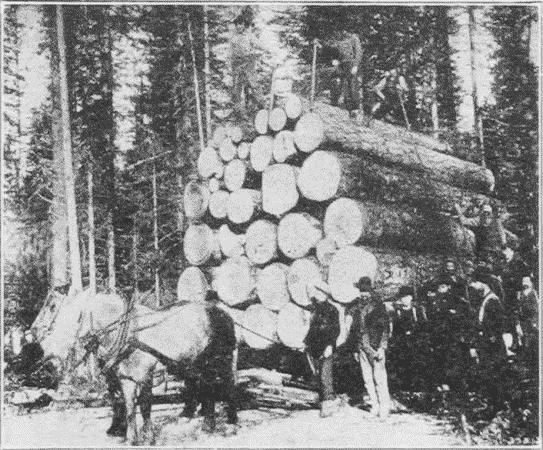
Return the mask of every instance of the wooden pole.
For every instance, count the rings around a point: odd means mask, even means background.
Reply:
[[[312,61],[311,84],[310,108],[311,113],[313,110],[315,93],[316,85],[316,67],[317,51],[317,47],[321,45],[315,37],[313,44],[313,56]]]
[[[209,26],[208,5],[204,4],[203,6],[204,24],[204,87],[205,109],[206,133],[206,140],[208,143],[211,138],[212,134],[211,130],[212,126],[211,119],[211,98],[210,94],[211,84],[210,56],[209,33]]]
[[[96,269],[95,246],[95,226],[94,217],[93,194],[93,172],[92,174],[93,165],[91,161],[89,161],[87,177],[88,186],[88,233],[89,267],[89,289],[92,295],[96,293]]]
[[[191,29],[190,15],[187,12],[187,25],[189,37],[190,45],[191,56],[193,65],[193,74],[195,93],[196,104],[196,108],[198,124],[199,137],[200,147],[202,151],[205,147],[204,136],[202,118],[200,97],[199,92],[200,92],[199,85],[195,54],[194,45],[194,41]]]
[[[75,178],[73,168],[71,134],[68,89],[66,50],[64,34],[63,7],[57,4],[56,8],[57,30],[57,34],[59,53],[60,89],[61,105],[63,146],[64,154],[64,169],[67,209],[69,240],[71,271],[71,286],[74,291],[82,291],[82,285],[81,263],[77,219],[77,211],[75,193]]]
[[[153,201],[153,224],[154,246],[155,252],[157,256],[159,249],[158,226],[158,203],[157,198],[156,167],[155,163],[153,161],[153,175],[152,179]],[[160,308],[160,280],[158,270],[158,268],[155,268],[155,290],[156,306]]]

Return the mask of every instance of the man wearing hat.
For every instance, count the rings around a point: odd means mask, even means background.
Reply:
[[[254,13],[251,6],[245,6],[238,17],[234,21],[236,31],[231,40],[231,61],[233,77],[233,95],[234,109],[243,111],[248,103],[250,97],[259,109],[263,102],[263,95],[257,79],[256,67],[258,59],[258,54],[262,47],[258,39],[255,35],[252,30],[254,23]]]
[[[337,340],[340,334],[340,321],[338,309],[329,302],[329,288],[323,281],[307,287],[308,295],[312,302],[312,314],[309,331],[304,341],[307,353],[318,374],[319,380],[321,409],[320,416],[324,418],[333,415],[339,407],[339,400],[335,396],[333,384],[333,372],[334,352]]]
[[[363,277],[354,285],[359,291],[358,299],[351,313],[354,317],[351,335],[355,343],[355,349],[361,368],[365,386],[371,402],[371,414],[379,416],[384,419],[388,417],[390,409],[390,396],[388,386],[388,376],[386,370],[386,353],[388,342],[390,323],[385,304],[376,297],[373,290],[370,278]]]

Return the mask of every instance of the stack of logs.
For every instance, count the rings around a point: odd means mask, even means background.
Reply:
[[[279,341],[291,348],[300,348],[309,326],[308,287],[326,281],[338,306],[351,302],[356,294],[353,284],[362,276],[370,276],[383,296],[393,295],[399,286],[429,276],[442,261],[443,255],[456,256],[461,260],[472,255],[474,244],[472,236],[447,213],[456,201],[471,205],[491,200],[484,195],[492,191],[494,180],[490,171],[448,155],[446,146],[428,137],[375,121],[364,127],[349,119],[347,112],[318,102],[310,113],[304,100],[292,94],[280,99],[273,109],[259,111],[252,123],[227,124],[216,128],[212,139],[201,153],[198,162],[199,178],[188,183],[184,195],[184,208],[190,223],[184,237],[184,255],[190,266],[181,274],[178,285],[178,300],[203,301],[211,285],[238,325],[238,336],[252,348],[264,349]]]

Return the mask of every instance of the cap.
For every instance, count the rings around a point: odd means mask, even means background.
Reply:
[[[414,296],[414,289],[408,286],[401,286],[398,292],[398,297],[400,298],[408,296]]]
[[[357,283],[354,284],[354,288],[355,287],[362,292],[370,292],[372,289],[372,283],[370,278],[365,276],[359,279]]]

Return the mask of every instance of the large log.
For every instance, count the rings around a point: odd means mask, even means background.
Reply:
[[[291,93],[286,95],[276,97],[276,105],[280,107],[285,111],[286,115],[289,120],[296,120],[301,116],[302,112],[302,102],[300,98],[295,94]]]
[[[270,347],[278,341],[276,330],[277,330],[277,314],[260,304],[255,304],[248,307],[243,316],[243,327],[242,331],[244,342],[248,344],[251,348],[258,349],[265,349]]]
[[[487,194],[494,190],[495,179],[491,171],[476,164],[442,153],[450,149],[444,144],[427,136],[374,120],[369,127],[360,125],[353,121],[348,119],[347,112],[320,102],[316,102],[314,108],[314,112],[323,123],[325,140],[341,147],[343,151],[355,153],[361,156],[365,155],[380,159],[387,164],[400,166],[418,172],[419,176],[423,176],[462,188]]]
[[[239,256],[242,256],[244,253],[244,248],[243,246],[245,242],[246,236],[233,233],[225,223],[219,229],[218,235],[221,251],[224,256],[228,258]]]
[[[241,256],[227,259],[217,268],[212,271],[213,281],[213,286],[217,293],[220,299],[230,306],[234,306],[245,302],[254,297],[256,285],[255,273],[249,261],[246,257]]]
[[[245,162],[239,159],[233,159],[226,165],[224,173],[224,182],[227,189],[232,192],[242,188],[244,184],[246,177],[246,172],[247,170]]]
[[[292,349],[299,349],[304,348],[304,340],[309,330],[311,314],[306,310],[291,302],[289,302],[281,308],[278,315],[277,330],[278,337],[283,344]]]
[[[183,247],[186,260],[192,265],[195,266],[203,265],[207,263],[213,258],[220,256],[220,249],[217,237],[208,225],[204,224],[190,224],[185,233]]]
[[[316,151],[305,160],[302,166],[297,180],[300,191],[303,196],[311,200],[318,201],[325,201],[335,197],[339,190],[342,179],[342,168],[339,160],[334,154],[323,151]]]
[[[277,226],[274,224],[266,220],[258,220],[251,224],[246,231],[245,250],[247,256],[252,263],[258,265],[262,265],[267,263],[277,256]]]
[[[273,138],[270,136],[260,136],[255,139],[251,145],[250,154],[250,160],[251,166],[255,171],[259,172],[263,172],[269,164],[271,164],[273,156]]]
[[[219,190],[212,193],[210,197],[209,204],[209,211],[212,216],[217,219],[222,219],[226,218],[227,214],[227,210],[228,200],[230,195],[229,192],[223,190]]]
[[[209,147],[205,147],[201,152],[198,159],[197,164],[198,172],[201,177],[205,179],[215,175],[219,178],[223,177],[224,167],[216,150]]]
[[[274,138],[273,147],[273,154],[274,160],[279,163],[283,163],[291,156],[296,154],[297,152],[294,142],[294,135],[292,131],[288,130],[283,130],[278,133]]]
[[[281,216],[295,207],[298,202],[299,198],[296,181],[296,168],[287,164],[273,164],[264,171],[262,178],[262,206],[264,211],[275,216]]]
[[[262,304],[267,308],[273,311],[279,311],[284,306],[289,303],[290,299],[289,291],[287,285],[287,274],[288,266],[281,263],[272,263],[258,272],[257,279],[257,294]]]
[[[242,142],[238,145],[237,150],[237,154],[238,158],[244,160],[248,158],[250,153],[251,144],[247,142]]]
[[[178,281],[177,288],[177,301],[188,301],[200,303],[204,303],[206,300],[206,296],[209,289],[209,284],[203,272],[197,267],[192,267],[192,266],[185,269],[182,273]]]
[[[221,142],[229,135],[227,127],[223,126],[217,126],[213,132],[213,136],[209,144],[211,146],[214,148],[218,148]]]
[[[360,247],[351,246],[347,246],[338,250],[332,258],[329,269],[328,282],[332,296],[337,302],[344,303],[349,303],[356,299],[358,291],[353,285],[363,276],[367,276],[374,282],[377,276],[378,264],[376,257],[368,251]]]
[[[285,111],[281,107],[273,108],[269,115],[269,127],[272,131],[277,132],[281,131],[285,126],[287,122],[287,116]]]
[[[254,122],[254,127],[257,132],[261,135],[265,135],[267,133],[268,129],[268,123],[269,115],[268,110],[264,109],[258,111],[255,117]]]
[[[224,162],[229,162],[235,157],[237,153],[237,149],[230,137],[225,137],[219,145],[219,155]]]
[[[210,199],[210,190],[204,185],[196,181],[190,181],[185,187],[183,199],[185,214],[187,218],[192,220],[199,219],[204,215],[208,207]]]
[[[324,124],[319,115],[312,112],[303,115],[296,124],[294,132],[295,138],[295,143],[300,152],[309,153],[318,148],[323,141],[324,137]]]
[[[240,224],[247,223],[253,216],[254,212],[260,208],[262,200],[260,192],[254,190],[244,189],[240,189],[231,193],[228,199],[227,210],[227,216],[230,221],[236,224]]]
[[[475,249],[474,236],[457,221],[447,215],[422,213],[414,208],[379,203],[358,201],[341,198],[332,203],[327,209],[324,221],[324,230],[327,237],[334,239],[339,247],[359,242],[366,245],[395,248],[407,249],[415,251],[429,251],[453,255],[472,255]]]
[[[287,280],[289,291],[293,301],[300,306],[307,306],[312,303],[309,295],[308,288],[312,286],[319,285],[323,280],[322,271],[317,262],[312,258],[301,258],[294,261],[290,267],[287,276]]]
[[[289,213],[281,219],[278,229],[278,244],[279,248],[284,255],[291,259],[301,258],[307,255],[310,250],[315,247],[318,241],[322,238],[323,234],[321,225],[318,220],[306,213]]]

